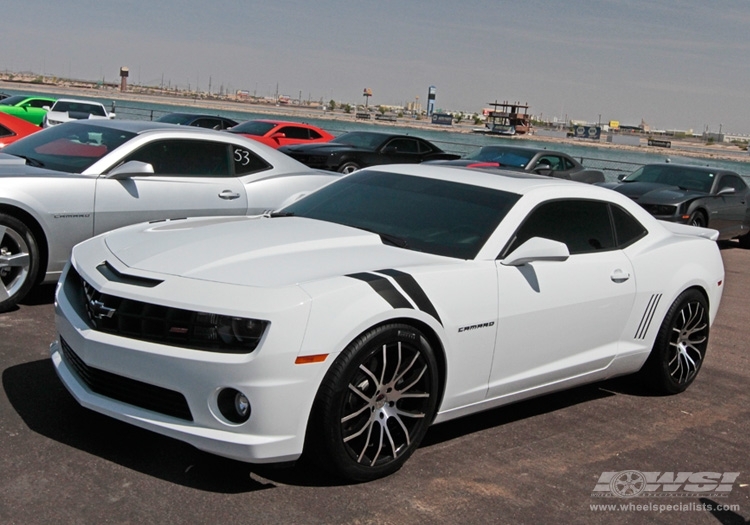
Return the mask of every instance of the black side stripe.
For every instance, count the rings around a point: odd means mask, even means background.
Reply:
[[[349,277],[361,280],[368,283],[372,289],[376,292],[394,308],[413,308],[412,304],[403,296],[387,278],[373,274],[367,273],[348,274]]]
[[[412,299],[419,309],[432,316],[442,325],[442,322],[435,308],[421,287],[417,282],[412,275],[392,269],[378,270],[379,273],[391,276],[408,295]]]
[[[654,294],[650,299],[637,330],[635,335],[635,339],[644,339],[652,321],[657,307],[663,294]]]

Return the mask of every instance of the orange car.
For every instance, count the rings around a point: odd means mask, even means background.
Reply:
[[[333,135],[317,127],[303,123],[262,119],[258,120],[248,120],[226,130],[233,133],[240,134],[263,143],[274,148],[287,145],[318,142],[327,142],[333,139]]]
[[[0,149],[30,134],[40,130],[41,128],[27,121],[11,115],[0,112]]]

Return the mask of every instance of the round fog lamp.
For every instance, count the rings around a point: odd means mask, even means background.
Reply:
[[[249,419],[251,411],[250,403],[248,398],[244,393],[232,388],[225,388],[220,391],[217,400],[219,410],[224,418],[233,423],[244,423]]]

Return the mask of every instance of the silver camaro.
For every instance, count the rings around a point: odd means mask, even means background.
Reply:
[[[143,121],[77,121],[40,131],[1,150],[0,157],[0,312],[13,308],[36,283],[54,282],[59,276],[75,244],[98,234],[133,223],[191,216],[252,215],[275,209],[337,178],[340,174],[313,170],[273,149],[237,135],[210,130]]]

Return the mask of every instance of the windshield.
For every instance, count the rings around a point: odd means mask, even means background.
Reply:
[[[57,100],[51,109],[51,111],[60,112],[75,112],[86,113],[97,116],[106,116],[106,113],[102,105],[91,103]]]
[[[343,144],[370,149],[376,149],[389,137],[380,133],[366,132],[348,132],[337,137],[330,142]]]
[[[688,167],[663,164],[655,164],[653,165],[645,165],[625,177],[622,182],[645,182],[662,184],[709,193],[717,174],[707,170],[697,169]]]
[[[4,105],[13,106],[27,99],[29,97],[17,95],[15,96],[11,96],[4,99],[0,100],[0,105]]]
[[[387,242],[408,249],[463,259],[473,259],[507,213],[520,197],[516,194],[465,184],[428,178],[367,170],[361,170],[339,180],[281,210],[278,215],[293,215],[337,223],[377,233]]]
[[[230,132],[239,133],[257,136],[263,136],[277,125],[275,123],[259,121],[247,121],[230,128]]]
[[[537,152],[517,149],[511,149],[500,147],[496,147],[488,146],[476,150],[466,157],[467,159],[488,162],[496,162],[504,166],[515,167],[525,167]]]
[[[88,168],[106,154],[112,151],[135,136],[134,133],[89,124],[82,121],[77,121],[48,128],[30,135],[4,148],[2,152],[25,158],[28,164],[53,170],[74,173],[80,173]]]

